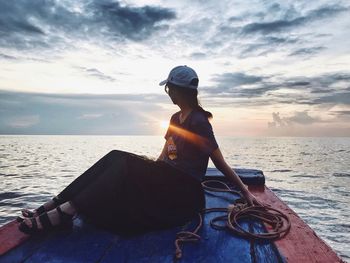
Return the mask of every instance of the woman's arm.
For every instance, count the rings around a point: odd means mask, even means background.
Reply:
[[[243,183],[239,177],[231,168],[226,162],[219,148],[215,149],[217,150],[214,150],[210,157],[217,169],[222,172],[229,181],[230,181],[239,188],[249,204],[251,205],[256,204],[260,204],[256,199],[254,195],[251,194],[247,188]]]

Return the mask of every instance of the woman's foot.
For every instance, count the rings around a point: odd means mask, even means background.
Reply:
[[[49,211],[61,204],[62,204],[62,200],[58,197],[57,196],[55,197],[44,204],[38,208],[33,211],[32,211],[28,209],[22,209],[21,212],[23,216],[27,218],[39,216],[41,214],[47,211]],[[20,218],[18,218],[17,221],[20,221]]]
[[[53,228],[72,226],[72,219],[76,212],[75,208],[69,203],[71,202],[67,202],[57,207],[57,208],[47,212],[42,213],[41,215],[29,218],[24,218],[19,225],[19,230],[27,234],[33,234],[41,232],[47,231]]]

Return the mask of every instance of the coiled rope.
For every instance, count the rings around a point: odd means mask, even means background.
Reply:
[[[198,214],[199,223],[193,231],[182,231],[177,233],[175,243],[176,250],[175,253],[175,258],[179,260],[182,256],[182,251],[180,247],[181,243],[199,241],[201,237],[198,233],[203,225],[203,218],[202,214],[214,212],[220,212],[224,213],[223,215],[213,218],[210,222],[211,227],[217,230],[227,230],[246,239],[259,240],[275,240],[284,237],[290,229],[291,225],[289,218],[284,214],[282,212],[267,205],[257,205],[249,206],[242,194],[238,191],[232,189],[226,184],[220,181],[214,180],[208,180],[201,183],[203,187],[206,191],[213,192],[225,192],[240,196],[240,198],[236,200],[226,208],[207,208]],[[266,233],[255,233],[245,230],[240,224],[241,219],[257,219],[263,222],[266,227]],[[209,186],[214,184],[217,187]],[[217,222],[224,222],[220,224]]]

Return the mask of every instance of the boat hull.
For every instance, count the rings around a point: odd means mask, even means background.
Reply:
[[[0,228],[0,262],[123,262],[174,262],[175,247],[174,242],[178,231],[193,230],[197,223],[196,219],[186,225],[162,231],[153,232],[131,237],[122,237],[87,224],[83,219],[78,217],[74,221],[73,229],[58,231],[32,237],[21,233],[18,229],[18,223],[13,221]],[[290,217],[292,225],[290,232],[287,236],[274,242],[247,240],[234,235],[228,231],[219,231],[210,227],[210,219],[220,214],[210,213],[204,217],[204,225],[199,234],[202,238],[197,242],[182,244],[183,255],[180,262],[315,262],[343,262],[332,249],[317,236],[312,229],[299,218],[297,214],[284,203],[268,188],[264,184],[263,172],[256,170],[241,169],[237,171],[243,181],[247,182],[248,177],[250,191],[263,202],[282,211]],[[226,207],[239,197],[226,193],[216,193],[206,192],[206,207]],[[262,233],[267,228],[260,222],[248,220],[241,225],[247,230]],[[207,179],[213,179],[227,181],[219,171],[211,168],[207,173]]]

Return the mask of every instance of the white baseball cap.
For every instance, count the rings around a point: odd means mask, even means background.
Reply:
[[[172,69],[169,74],[167,79],[164,80],[159,83],[160,86],[162,86],[168,83],[168,82],[175,85],[186,88],[197,89],[198,87],[198,77],[195,71],[191,68],[185,65],[186,66],[178,66]]]

